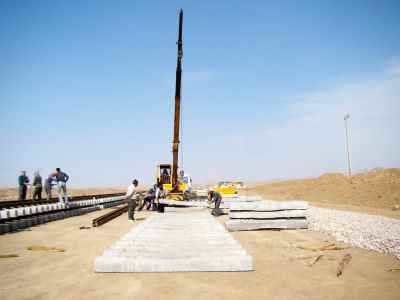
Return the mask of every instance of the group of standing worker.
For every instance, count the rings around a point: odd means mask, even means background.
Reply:
[[[33,179],[32,184],[30,184],[30,180],[26,174],[26,171],[22,171],[21,174],[18,178],[19,192],[19,200],[26,200],[27,193],[29,184],[31,185],[32,197],[33,200],[42,200],[42,190],[44,186],[44,189],[47,197],[47,201],[51,199],[52,190],[52,186],[55,185],[57,186],[58,197],[60,202],[68,203],[68,199],[66,183],[68,182],[69,176],[64,172],[62,172],[60,168],[56,168],[55,172],[50,174],[45,180],[43,185],[43,181],[39,171],[35,171]]]

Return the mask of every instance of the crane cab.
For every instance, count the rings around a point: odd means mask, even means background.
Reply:
[[[163,185],[163,189],[166,191],[171,191],[172,189],[172,165],[170,164],[159,164],[158,166],[157,164],[156,176],[156,180]],[[178,178],[179,184],[179,191],[183,192],[190,191],[191,189],[192,184],[192,180],[190,176],[182,171],[181,171]]]

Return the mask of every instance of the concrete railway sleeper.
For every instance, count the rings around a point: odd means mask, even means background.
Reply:
[[[13,232],[49,222],[74,216],[78,216],[104,208],[120,205],[124,201],[124,196],[117,197],[114,197],[76,201],[67,206],[61,203],[36,205],[27,206],[16,208],[4,209],[0,210],[0,234]]]

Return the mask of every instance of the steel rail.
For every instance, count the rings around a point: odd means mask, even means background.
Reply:
[[[51,198],[51,200],[50,201],[46,199],[40,200],[31,200],[33,199],[27,200],[0,200],[0,209],[7,208],[18,207],[30,205],[45,204],[57,203],[59,201],[58,198]],[[108,193],[106,194],[85,195],[79,196],[74,196],[69,198],[70,201],[89,200],[94,198],[98,199],[110,197],[114,197],[121,196],[125,195],[125,193]]]
[[[118,208],[99,217],[92,220],[92,226],[94,227],[98,227],[104,224],[128,211],[128,205],[124,205],[123,207]]]

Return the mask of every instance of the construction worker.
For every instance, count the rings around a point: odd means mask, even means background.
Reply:
[[[168,170],[166,169],[164,169],[161,177],[163,183],[170,183],[170,175]]]
[[[136,179],[134,179],[127,189],[126,199],[128,203],[128,220],[134,221],[134,213],[136,206],[136,202],[138,195],[136,190],[138,185],[138,180]]]
[[[208,193],[208,201],[211,203],[215,202],[214,203],[214,207],[212,210],[211,214],[214,216],[218,217],[218,216],[223,214],[220,208],[222,197],[220,193],[212,190],[211,189]]]
[[[152,209],[153,211],[157,211],[159,206],[159,199],[163,197],[164,194],[163,189],[163,184],[161,184],[158,180],[157,183],[155,186],[155,197],[152,204]]]
[[[68,204],[68,198],[66,184],[69,179],[69,177],[66,173],[62,172],[60,168],[56,168],[56,172],[51,175],[55,180],[57,184],[58,190],[58,196],[60,203],[63,202],[62,196],[64,196],[64,203],[67,204]]]
[[[35,171],[32,185],[33,195],[33,200],[41,200],[42,196],[42,178],[39,173],[39,171]]]
[[[51,198],[52,190],[53,181],[53,178],[51,174],[50,174],[46,180],[45,179],[44,187],[48,202]]]
[[[146,194],[143,199],[143,201],[138,209],[140,212],[146,205],[146,210],[149,210],[154,202],[155,196],[155,192],[156,192],[154,188],[151,188]]]
[[[20,176],[18,177],[19,191],[19,200],[26,200],[27,188],[27,187],[29,183],[29,179],[26,175],[26,171],[22,171]]]

